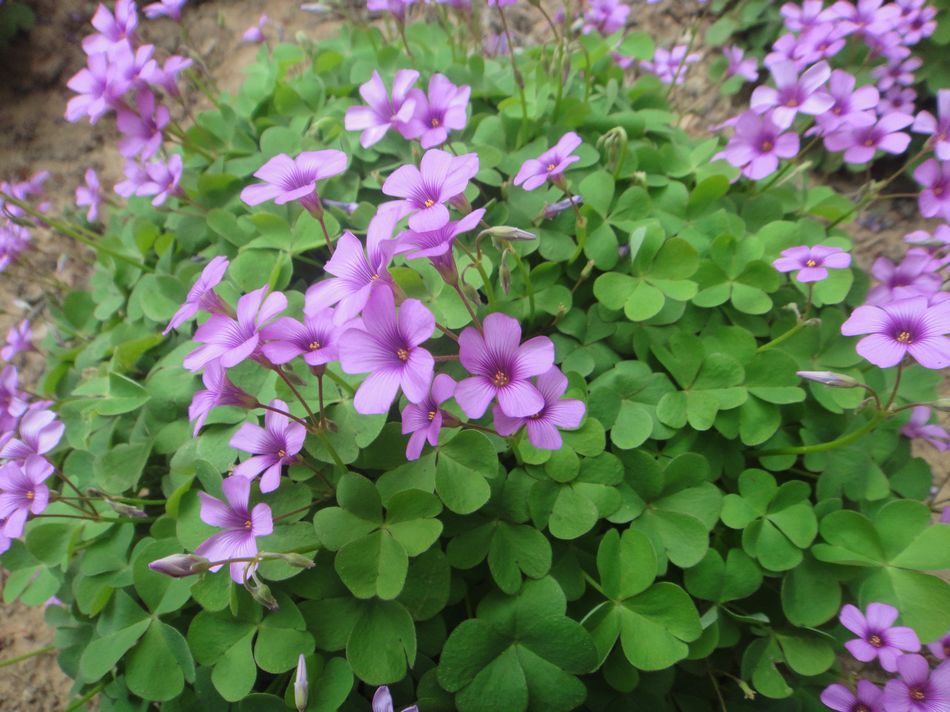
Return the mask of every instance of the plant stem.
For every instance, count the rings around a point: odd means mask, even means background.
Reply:
[[[0,668],[11,666],[32,658],[37,657],[56,650],[56,646],[52,645],[47,645],[47,646],[37,649],[25,654],[4,660],[0,661]]]
[[[273,517],[273,521],[277,522],[299,513],[309,510],[312,506],[313,502],[306,505],[289,511]]]
[[[106,687],[107,681],[105,680],[98,684],[80,698],[68,706],[64,712],[73,712],[81,707],[102,691]]]
[[[334,246],[333,241],[330,236],[327,228],[325,222],[322,212],[316,217],[319,223],[324,234],[326,243],[331,257],[333,256],[334,252]]]
[[[457,335],[451,330],[447,327],[437,322],[435,327],[446,336],[457,343],[459,340]]]
[[[498,9],[504,34],[508,45],[508,53],[511,65],[514,80],[518,89],[522,110],[522,126],[526,125],[528,120],[528,112],[523,79],[517,67],[514,56],[514,45],[503,7],[499,4]]]
[[[326,486],[329,492],[332,493],[336,490],[334,487],[320,470],[306,460],[301,458],[300,463],[309,469],[321,479]],[[299,509],[294,511],[300,511]],[[308,505],[308,507],[312,505]]]
[[[878,412],[860,428],[831,441],[817,444],[762,451],[758,455],[762,457],[784,455],[802,455],[814,453],[826,452],[849,444],[856,441],[871,431],[883,420],[887,417],[885,413]]]
[[[901,383],[904,366],[902,361],[898,366],[894,386],[889,398],[883,410],[889,411],[897,396],[899,387]]]
[[[600,583],[595,580],[592,576],[585,571],[582,571],[583,576],[588,585],[598,592],[606,598],[612,600],[605,592]]]
[[[257,407],[286,417],[304,426],[309,430],[311,430],[313,426],[305,420],[281,409],[277,408],[258,402]]]
[[[487,274],[481,264],[481,260],[476,257],[461,241],[456,240],[455,243],[465,254],[470,260],[475,267],[481,277],[488,301],[488,305],[489,309],[494,309],[495,297],[494,290],[490,282]]]
[[[451,285],[458,295],[471,317],[474,324],[480,333],[482,331],[482,325],[474,309],[465,295],[457,281]]]
[[[275,365],[273,369],[284,382],[301,403],[303,405],[314,428],[318,427],[316,418],[309,405],[302,395],[285,372],[279,366]]]

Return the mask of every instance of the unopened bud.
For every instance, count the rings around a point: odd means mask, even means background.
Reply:
[[[603,148],[607,157],[607,166],[609,170],[616,171],[623,160],[626,153],[628,139],[626,131],[622,127],[618,126],[609,130],[598,139],[597,144],[599,148]]]
[[[950,412],[950,398],[941,398],[928,404],[932,408],[942,412]]]
[[[306,661],[304,654],[299,654],[294,683],[294,700],[297,711],[302,712],[306,709],[308,698],[308,686]]]
[[[207,571],[210,561],[204,557],[193,554],[180,553],[167,556],[149,563],[148,567],[155,572],[178,578],[186,577]]]
[[[254,578],[250,579],[245,582],[245,588],[254,600],[270,610],[277,610],[279,606],[269,587],[254,576]]]
[[[298,553],[289,552],[280,554],[280,558],[292,566],[296,567],[309,569],[314,567],[315,563],[313,560]]]
[[[109,499],[107,502],[114,511],[122,516],[133,518],[144,518],[148,516],[146,512],[139,508]]]
[[[850,388],[863,385],[859,381],[849,376],[828,371],[796,371],[797,375],[802,378],[808,380],[832,387],[843,388]]]
[[[499,280],[501,288],[505,295],[510,294],[511,282],[511,271],[506,262],[503,261],[499,267]]]
[[[496,226],[485,229],[477,236],[480,237],[486,235],[494,239],[510,241],[515,240],[533,240],[537,239],[537,235],[528,231],[512,226]]]
[[[552,219],[562,212],[572,207],[572,205],[579,206],[583,204],[583,198],[579,195],[575,195],[570,198],[559,201],[545,206],[542,211],[539,217],[542,219]]]
[[[348,215],[352,215],[358,208],[358,203],[338,201],[323,198],[322,201],[326,206],[338,209],[342,211]]]
[[[301,4],[300,9],[303,11],[315,14],[325,14],[331,11],[330,7],[321,3],[315,2]],[[330,201],[325,200],[328,205]]]

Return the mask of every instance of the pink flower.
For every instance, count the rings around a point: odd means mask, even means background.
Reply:
[[[436,230],[444,226],[449,220],[449,212],[444,203],[463,193],[469,181],[478,171],[479,163],[477,153],[456,156],[438,149],[431,149],[424,154],[419,167],[404,164],[388,176],[382,187],[382,193],[400,199],[384,203],[381,209],[394,211],[397,220],[409,215],[409,228],[422,232]]]
[[[570,165],[580,160],[579,156],[572,154],[582,143],[580,136],[574,132],[568,132],[559,139],[556,145],[541,154],[535,159],[528,159],[523,163],[513,181],[514,185],[521,185],[527,192],[542,186],[548,179],[555,183],[563,179],[559,178]]]
[[[942,217],[945,221],[950,221],[950,163],[939,163],[933,159],[929,159],[916,168],[913,175],[914,179],[923,187],[918,199],[921,215],[928,218],[938,216]]]
[[[847,336],[869,334],[858,342],[856,349],[860,355],[878,367],[887,368],[897,365],[908,354],[925,368],[940,369],[950,365],[950,339],[946,336],[950,330],[950,300],[929,306],[927,297],[914,297],[879,306],[867,305],[858,307],[842,325],[841,332]]]
[[[339,358],[339,339],[348,324],[339,322],[332,309],[328,308],[307,313],[302,323],[290,317],[283,317],[264,327],[262,337],[266,342],[262,348],[264,354],[273,364],[284,364],[302,356],[305,363],[312,367],[325,365]]]
[[[299,201],[307,210],[316,211],[320,208],[316,182],[344,173],[347,166],[347,155],[341,151],[329,149],[313,152],[304,152],[293,158],[286,154],[280,154],[271,159],[255,172],[254,176],[261,179],[263,183],[253,184],[244,188],[241,193],[241,200],[252,207],[271,200],[280,206],[293,201]]]
[[[46,509],[49,499],[49,488],[43,483],[53,472],[53,466],[41,456],[32,455],[22,463],[10,462],[0,468],[0,519],[3,537],[16,538],[21,536],[28,516],[40,514]]]
[[[263,43],[265,39],[263,32],[264,27],[268,21],[268,17],[266,14],[262,14],[258,20],[257,24],[250,27],[242,34],[242,42],[246,43],[257,44]]]
[[[864,303],[875,305],[881,305],[917,296],[930,296],[940,290],[943,280],[939,272],[941,264],[926,251],[919,249],[910,249],[900,264],[896,265],[884,256],[879,256],[871,266],[871,275],[880,283],[869,291]]]
[[[183,163],[180,155],[174,154],[165,161],[160,160],[149,163],[145,168],[145,179],[136,190],[136,194],[142,196],[154,196],[151,204],[156,207],[164,204],[169,197],[181,195],[180,182],[183,172]]]
[[[822,703],[829,708],[838,712],[885,712],[883,706],[883,691],[872,682],[862,679],[857,682],[856,694],[852,692],[842,684],[831,684],[822,691],[820,699]]]
[[[160,17],[167,17],[177,22],[181,20],[181,10],[187,0],[161,0],[158,2],[154,2],[148,5],[143,8],[145,14],[148,19],[156,19]]]
[[[402,434],[411,434],[407,444],[406,455],[408,460],[418,460],[426,441],[433,447],[438,446],[440,433],[443,423],[442,403],[453,397],[457,383],[447,374],[437,374],[432,382],[429,394],[418,403],[408,403],[402,412]]]
[[[413,113],[410,119],[397,127],[405,138],[419,138],[422,149],[428,149],[443,144],[448,138],[449,130],[463,131],[467,123],[467,110],[471,88],[467,86],[456,86],[443,75],[437,73],[430,78],[427,95],[420,89],[414,89],[409,92],[409,99],[414,105]]]
[[[529,442],[539,449],[558,450],[562,447],[563,441],[559,429],[573,429],[579,427],[586,411],[586,407],[582,401],[574,399],[562,399],[568,385],[568,380],[557,367],[553,367],[536,377],[534,384],[544,401],[543,407],[532,415],[525,417],[508,417],[498,404],[493,407],[493,417],[496,430],[501,436],[509,436],[518,431],[522,426],[526,427]]]
[[[361,131],[360,143],[366,149],[382,139],[390,128],[400,129],[411,119],[415,108],[415,101],[409,97],[409,91],[420,75],[416,70],[398,70],[393,80],[391,98],[378,72],[374,70],[371,79],[360,86],[359,92],[368,106],[354,106],[347,109],[344,119],[345,128],[350,131]]]
[[[798,134],[791,132],[784,133],[773,121],[770,115],[759,117],[754,112],[748,111],[741,115],[736,123],[734,135],[727,144],[724,150],[714,156],[713,160],[724,159],[737,168],[741,168],[743,175],[753,180],[758,180],[775,172],[778,168],[780,159],[788,159],[797,155],[800,145]]]
[[[110,12],[105,5],[100,4],[91,22],[99,32],[88,36],[82,42],[83,51],[90,55],[110,51],[115,45],[122,44],[134,39],[134,34],[138,21],[135,0],[116,0],[114,13]]]
[[[806,283],[821,281],[828,277],[828,268],[837,269],[845,269],[851,265],[851,255],[839,248],[822,245],[816,245],[812,247],[804,246],[796,246],[782,251],[781,256],[773,262],[773,266],[780,272],[789,272],[798,270],[796,278],[799,282]]]
[[[937,93],[938,116],[934,117],[930,112],[922,111],[917,115],[913,125],[912,130],[919,133],[930,135],[936,156],[942,161],[950,161],[950,89],[941,89]]]
[[[911,416],[909,420],[900,430],[901,434],[910,439],[920,439],[927,442],[940,452],[950,451],[950,434],[942,427],[935,423],[930,425],[931,408],[924,406],[915,406],[911,411]]]
[[[224,406],[233,406],[245,409],[256,408],[258,404],[255,398],[231,383],[223,366],[217,361],[210,361],[202,377],[205,389],[196,392],[188,409],[189,421],[195,423],[193,434],[196,438],[209,414],[215,407]]]
[[[173,329],[177,329],[183,324],[192,318],[201,310],[214,314],[230,315],[231,311],[230,307],[221,300],[213,290],[222,280],[229,266],[228,258],[222,256],[218,256],[211,259],[189,291],[185,300],[176,312],[163,332],[165,336]]]
[[[63,423],[57,420],[57,415],[53,411],[34,407],[27,411],[20,420],[18,433],[19,437],[14,437],[7,441],[0,449],[0,458],[8,459],[23,464],[31,457],[37,455],[44,455],[52,450],[59,444],[65,429]]]
[[[23,320],[12,327],[7,334],[5,345],[0,350],[0,358],[6,361],[11,361],[17,354],[26,352],[32,349],[32,337],[31,324],[29,320]]]
[[[920,642],[912,628],[892,626],[899,614],[898,610],[892,606],[877,602],[868,604],[866,617],[856,606],[848,604],[841,609],[839,620],[843,626],[860,637],[845,643],[846,647],[856,659],[862,662],[869,662],[877,659],[885,670],[892,672],[897,671],[897,660],[905,652],[917,652],[920,648]]]
[[[120,153],[125,157],[147,159],[155,155],[161,146],[163,138],[163,129],[170,123],[170,114],[167,107],[159,105],[156,109],[154,93],[147,90],[140,90],[136,95],[136,112],[124,107],[118,109],[116,121],[117,127],[122,137],[118,144]]]
[[[279,485],[282,468],[297,461],[296,456],[302,448],[306,435],[306,428],[301,424],[291,420],[285,415],[269,410],[265,414],[265,428],[253,423],[244,423],[231,438],[229,445],[235,449],[251,453],[252,457],[238,464],[233,471],[234,476],[252,479],[263,472],[260,483],[261,492],[275,491]],[[288,405],[280,399],[275,399],[268,403],[270,407],[288,413]]]
[[[836,130],[825,137],[824,145],[831,152],[844,152],[844,161],[855,164],[867,163],[873,159],[877,150],[896,155],[904,152],[910,144],[911,136],[902,130],[913,124],[913,117],[906,114],[892,113],[882,116],[875,124],[865,125],[840,125]]]
[[[259,503],[249,510],[251,480],[237,475],[225,479],[222,486],[226,501],[220,500],[204,492],[199,492],[201,519],[207,524],[225,529],[210,537],[195,549],[196,554],[214,562],[225,561],[231,559],[248,559],[256,556],[258,552],[256,537],[270,535],[274,529],[271,509],[267,504]],[[256,564],[245,560],[230,562],[230,575],[235,582],[241,584],[256,570]],[[220,570],[222,563],[210,567],[210,571]]]
[[[901,656],[897,659],[896,668],[901,677],[892,679],[886,683],[884,693],[884,707],[887,712],[941,712],[950,709],[950,665],[943,663],[933,670],[923,656],[915,654]]]
[[[77,207],[88,207],[86,218],[88,222],[93,223],[98,219],[98,214],[100,206],[102,202],[101,187],[96,171],[91,168],[86,170],[84,177],[85,184],[77,187],[75,194],[75,199]]]
[[[775,88],[764,86],[757,87],[753,92],[750,102],[750,107],[756,114],[763,114],[771,111],[772,120],[778,128],[785,129],[790,127],[799,113],[818,115],[831,108],[833,101],[828,95],[817,91],[830,78],[831,70],[827,62],[822,61],[808,69],[800,77],[796,64],[789,62],[779,62],[770,67]]]

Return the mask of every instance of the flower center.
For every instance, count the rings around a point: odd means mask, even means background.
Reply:
[[[915,701],[919,702],[925,700],[926,696],[924,691],[919,688],[912,688],[910,691],[910,697]]]
[[[557,165],[553,163],[549,163],[546,167],[547,172],[551,172],[555,170],[556,166]]]
[[[880,648],[883,644],[881,637],[877,634],[872,634],[868,639],[869,644],[876,648]]]
[[[946,657],[950,657],[950,641],[945,641],[943,644],[943,650],[944,654]]]
[[[432,207],[434,205],[434,201],[430,198],[428,198],[424,201],[424,205],[427,209],[428,208]]]
[[[432,118],[430,122],[431,126],[434,128],[438,127],[441,125],[439,119],[437,118]]]
[[[427,414],[427,419],[431,422],[433,421],[436,415],[436,411],[434,410],[429,410]]]
[[[789,108],[796,108],[800,105],[799,104],[798,100],[795,98],[791,98],[786,102],[786,106]]]
[[[933,188],[933,192],[935,196],[939,197],[942,196],[945,190],[943,186],[938,185]]]
[[[774,147],[774,143],[770,140],[764,140],[761,144],[761,149],[763,152],[767,152],[771,151]]]
[[[308,349],[311,351],[315,351],[321,348],[321,344],[317,341],[311,341],[308,345]]]
[[[853,707],[851,712],[871,712],[867,706],[862,703],[858,703]]]
[[[869,138],[865,140],[864,145],[867,147],[872,147],[876,144],[872,138]]]
[[[805,263],[806,267],[814,267],[818,264],[815,260],[810,258]]]
[[[897,341],[901,343],[908,344],[912,342],[911,333],[905,330],[900,332],[897,337]],[[874,645],[873,640],[874,638],[881,639],[877,636],[872,636],[872,645]]]
[[[380,276],[377,274],[373,274],[370,278],[371,281],[375,281],[380,279]]]
[[[287,456],[286,450],[282,449],[279,449],[277,453],[277,454],[279,458],[283,458]]]
[[[35,495],[33,491],[27,491],[25,497],[29,500],[33,500]]]
[[[497,370],[494,376],[493,380],[493,384],[497,387],[502,387],[507,385],[510,380],[506,373],[500,370]]]
[[[396,352],[397,357],[402,361],[405,362],[408,360],[409,354],[406,348],[399,348]]]
[[[252,527],[252,522],[250,519],[246,519],[244,523],[244,528],[250,530]]]
[[[843,111],[843,108],[839,106],[835,106],[831,110],[833,114],[837,115],[841,115]]]

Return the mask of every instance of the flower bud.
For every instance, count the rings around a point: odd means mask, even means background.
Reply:
[[[314,567],[315,563],[313,560],[298,553],[289,552],[287,553],[282,553],[278,556],[292,566],[296,567],[309,569]]]
[[[139,508],[109,499],[107,501],[111,508],[119,515],[131,518],[144,518],[148,516],[146,512]]]
[[[941,398],[928,404],[932,408],[942,412],[950,412],[950,398]]]
[[[328,207],[337,208],[346,214],[351,215],[359,208],[358,203],[354,202],[347,202],[331,200],[331,199],[322,198],[322,203]]]
[[[253,579],[250,579],[245,582],[245,588],[254,600],[270,610],[276,610],[280,607],[269,587],[254,576]]]
[[[614,171],[618,170],[625,156],[628,139],[626,131],[622,127],[618,126],[609,130],[598,139],[597,146],[604,149],[607,159],[607,166],[608,170]]]
[[[559,201],[545,206],[539,216],[539,219],[552,219],[562,212],[572,207],[572,205],[579,206],[583,204],[583,198],[579,195],[575,195],[570,198]]]
[[[537,235],[522,229],[511,226],[495,226],[486,229],[479,233],[479,237],[487,235],[493,239],[504,240],[508,241],[515,240],[533,240],[537,239]]]
[[[193,554],[173,554],[151,562],[147,565],[153,571],[177,578],[186,577],[207,571],[210,561],[204,557]]]
[[[305,655],[299,654],[294,683],[294,700],[297,711],[302,712],[306,709],[308,698],[308,676]]]
[[[849,376],[828,371],[796,371],[797,375],[802,378],[808,380],[832,387],[847,388],[857,387],[863,385],[855,379]]]

